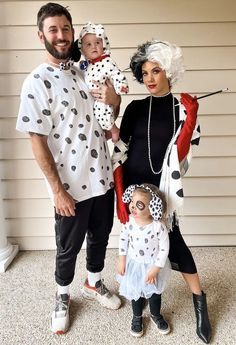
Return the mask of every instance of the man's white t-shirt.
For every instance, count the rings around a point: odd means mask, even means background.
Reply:
[[[76,201],[82,201],[103,194],[114,185],[110,155],[104,133],[93,114],[93,99],[84,81],[79,69],[73,66],[70,70],[60,70],[51,66],[47,63],[43,63],[34,70],[25,80],[22,88],[20,105],[16,128],[22,132],[34,132],[48,136],[48,145],[53,156],[62,182],[65,188],[72,196]],[[48,183],[50,197],[53,199],[52,192]]]

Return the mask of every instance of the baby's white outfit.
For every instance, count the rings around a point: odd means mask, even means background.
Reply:
[[[125,76],[118,67],[116,63],[111,59],[110,54],[110,44],[108,38],[105,33],[104,27],[100,24],[96,24],[89,22],[85,25],[84,25],[79,35],[78,44],[79,48],[83,47],[82,46],[82,38],[87,34],[94,34],[103,41],[103,52],[102,56],[94,60],[88,62],[87,68],[85,68],[85,81],[89,88],[90,89],[95,89],[99,87],[93,82],[95,81],[104,84],[108,78],[111,81],[117,94],[120,95],[128,93],[129,89],[128,86],[128,82]],[[95,100],[94,105],[94,114],[100,125],[104,130],[110,130],[114,124],[115,120],[113,108],[109,105],[99,101],[100,100]]]
[[[90,61],[86,70],[85,71],[85,81],[89,88],[89,89],[93,89],[97,88],[93,81],[99,82],[100,84],[104,84],[107,79],[108,79],[112,82],[116,92],[119,95],[128,93],[128,83],[126,78],[122,72],[119,69],[115,62],[111,59],[109,55],[104,55],[99,59],[94,60],[96,61]],[[103,129],[107,130],[111,129],[114,124],[115,120],[113,109],[113,107],[98,100],[95,100],[94,105],[94,114],[99,123]]]
[[[148,299],[154,294],[161,294],[164,290],[170,276],[171,269],[168,257],[169,249],[169,236],[166,228],[160,221],[154,221],[148,225],[142,226],[137,225],[133,217],[130,216],[129,222],[123,225],[119,241],[119,255],[126,255],[126,267],[124,276],[117,275],[117,280],[120,284],[119,290],[120,294],[130,300],[137,300],[141,297]],[[157,281],[153,284],[146,283],[145,281],[148,271],[154,266],[160,267],[161,269],[157,276]]]

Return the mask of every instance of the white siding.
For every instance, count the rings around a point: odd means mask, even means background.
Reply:
[[[200,147],[195,150],[191,168],[184,181],[186,199],[181,222],[183,235],[189,245],[236,245],[236,110],[235,105],[236,81],[236,2],[232,0],[201,0],[197,1],[179,0],[148,0],[58,1],[65,6],[69,6],[73,17],[77,35],[83,23],[89,20],[104,24],[112,46],[112,56],[123,70],[128,67],[130,58],[137,45],[153,38],[168,40],[183,47],[187,70],[183,81],[173,90],[177,97],[183,91],[198,95],[228,87],[230,92],[200,100],[199,117],[202,133]],[[27,136],[15,131],[15,123],[18,110],[21,85],[26,75],[44,59],[44,50],[37,37],[36,17],[38,9],[47,1],[1,1],[0,6],[0,176],[3,181],[3,190],[4,208],[9,239],[14,243],[19,243],[22,249],[55,249],[53,221],[53,211],[48,198],[42,175],[33,157]],[[142,98],[145,94],[145,89],[133,81],[131,73],[126,71],[130,84],[130,94],[123,97],[119,122],[126,105],[133,99]],[[116,247],[120,226],[115,216],[114,226],[110,240],[109,247]]]

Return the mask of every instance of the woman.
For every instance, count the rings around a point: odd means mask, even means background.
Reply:
[[[151,95],[145,99],[132,101],[127,107],[123,116],[120,131],[120,139],[115,146],[113,156],[115,186],[117,197],[117,215],[122,223],[126,223],[129,217],[127,209],[121,198],[124,190],[128,185],[146,182],[157,185],[167,198],[170,245],[169,257],[173,269],[181,272],[193,295],[193,300],[197,323],[197,334],[205,343],[209,343],[211,336],[211,327],[208,316],[206,296],[202,290],[194,260],[190,251],[184,241],[179,229],[177,216],[176,212],[183,202],[183,194],[181,178],[187,170],[190,162],[192,145],[199,145],[200,131],[197,122],[197,116],[198,104],[196,98],[186,94],[181,94],[181,105],[174,97],[171,92],[171,88],[182,76],[184,72],[182,52],[180,48],[170,43],[155,40],[140,45],[131,59],[130,67],[137,81],[144,84]]]

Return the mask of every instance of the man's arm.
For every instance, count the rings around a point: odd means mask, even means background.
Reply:
[[[53,156],[52,155],[47,143],[47,136],[35,133],[30,133],[30,139],[33,153],[38,164],[46,178],[51,187],[54,197],[55,208],[57,213],[63,216],[75,216],[75,202],[70,194],[66,192],[60,179]]]

